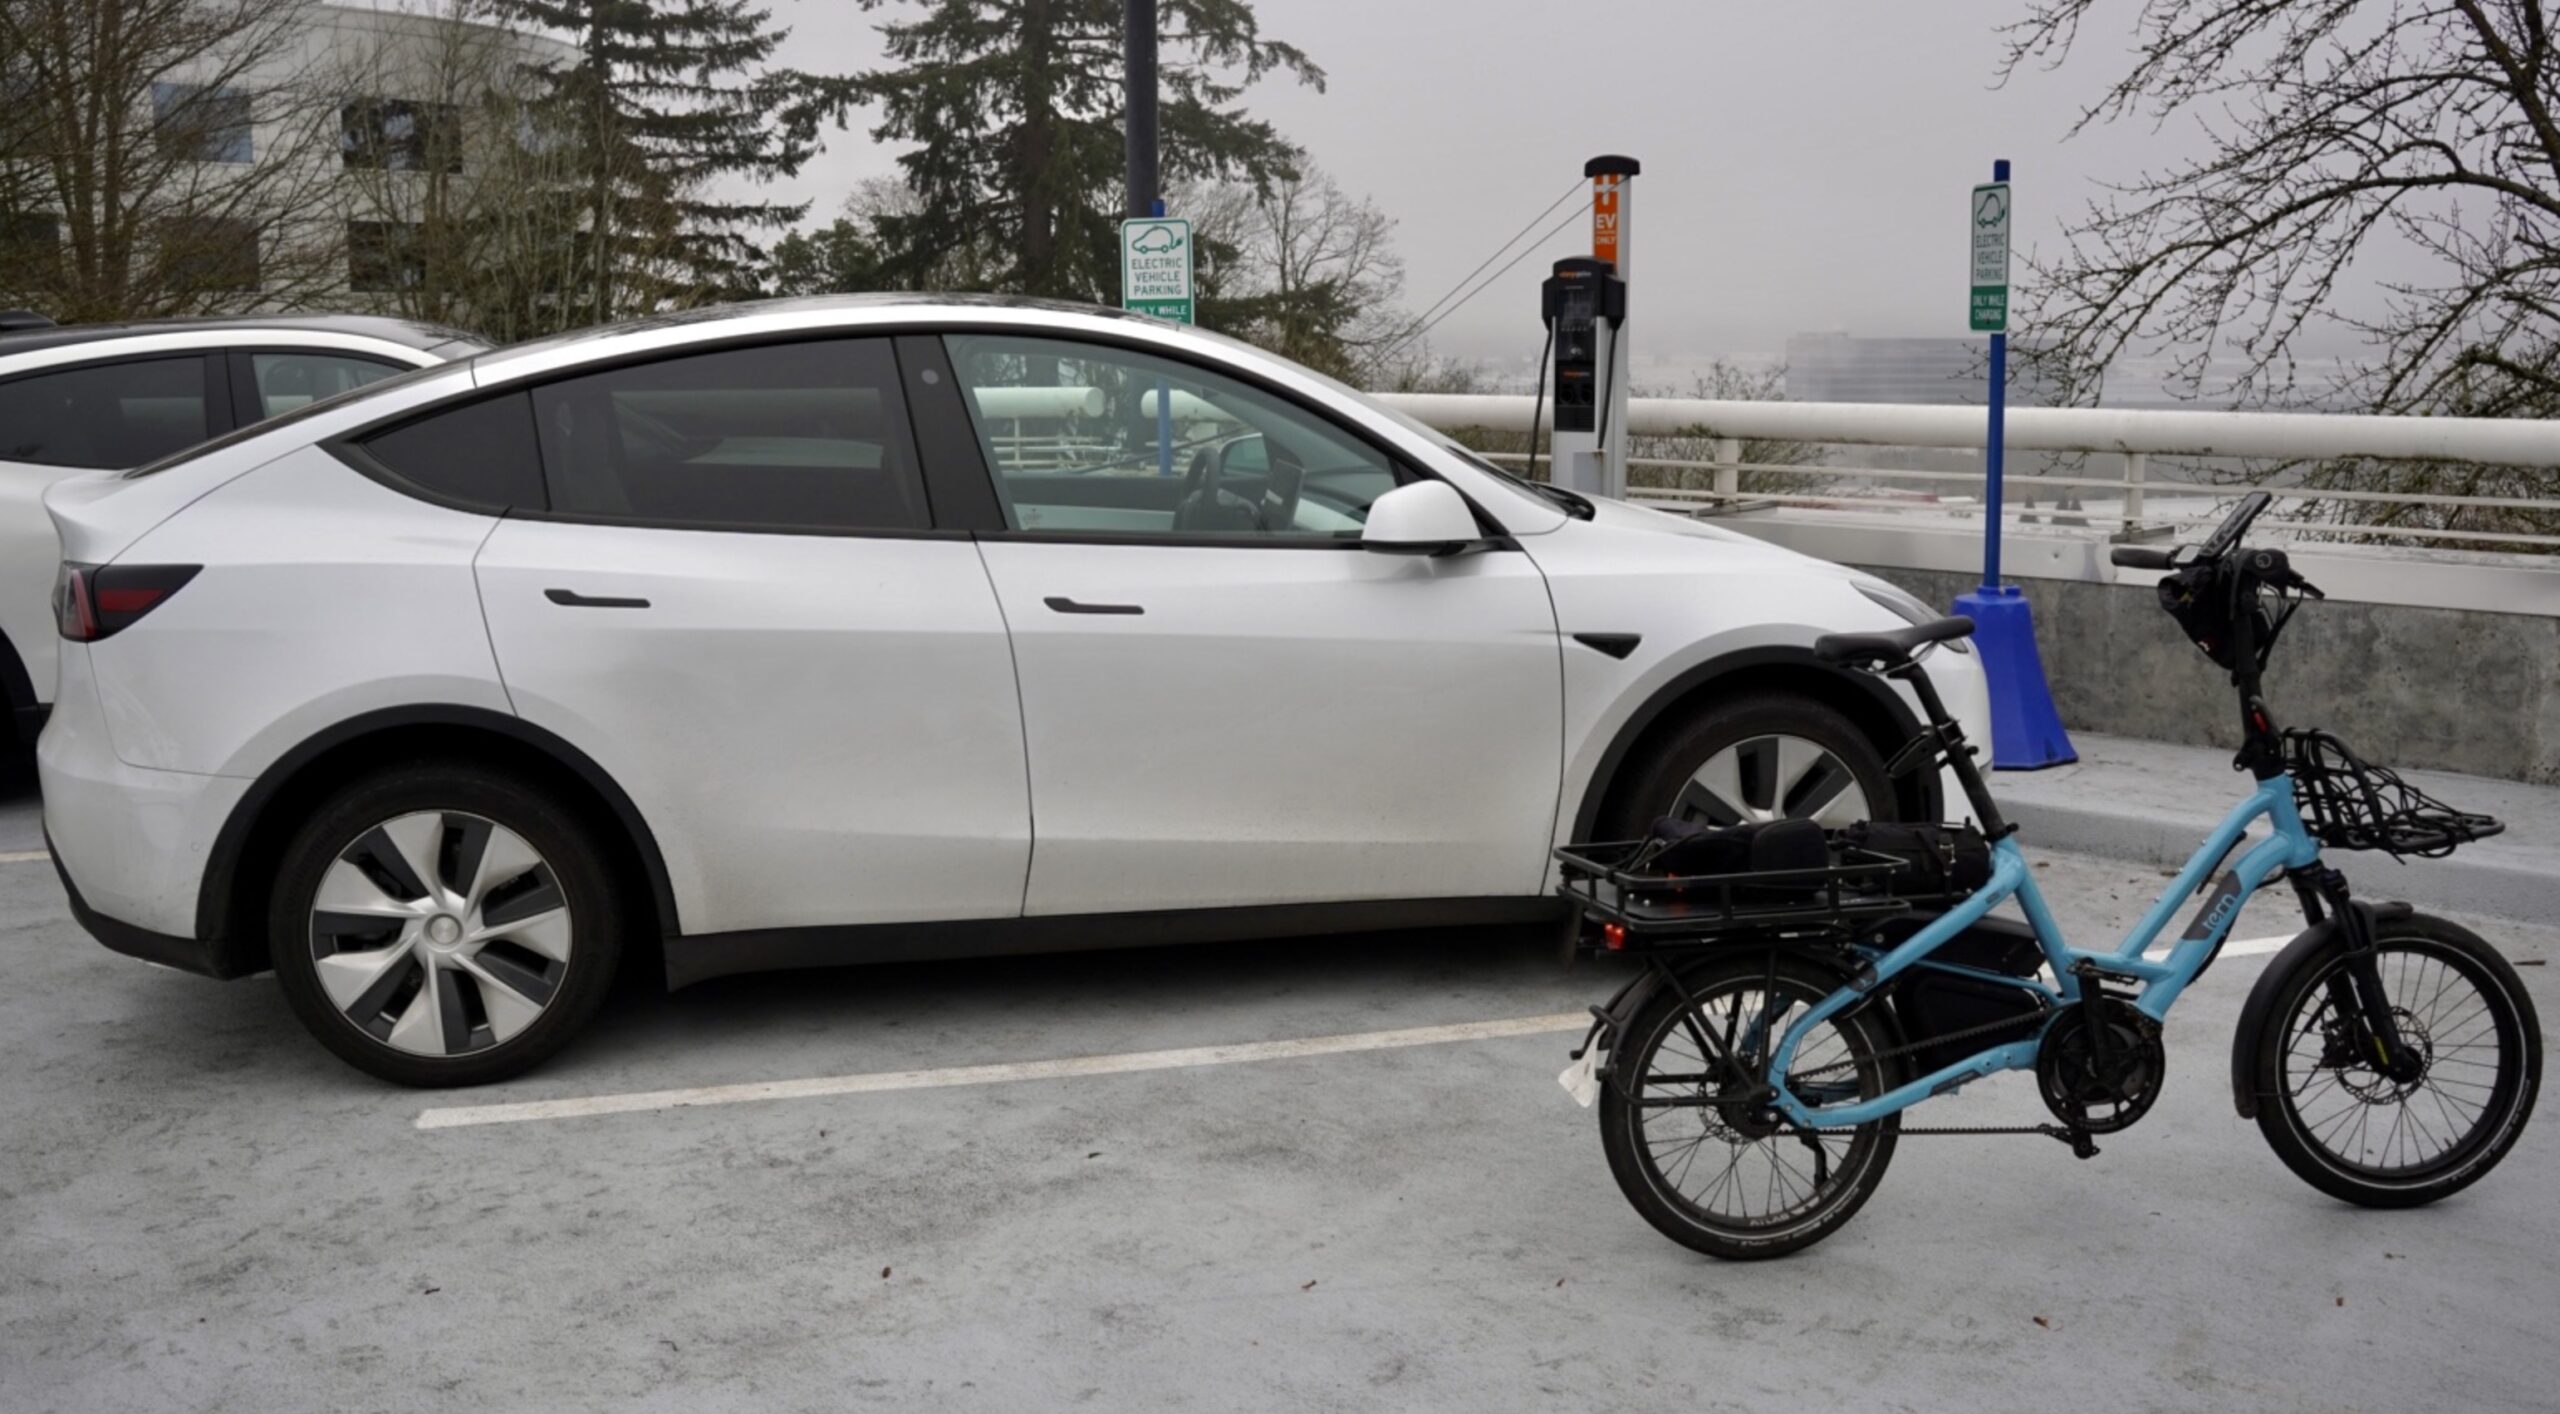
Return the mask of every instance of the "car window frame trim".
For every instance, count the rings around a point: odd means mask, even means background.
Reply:
[[[940,355],[938,371],[958,390],[945,339],[954,333],[992,333],[1113,347],[1208,369],[1302,410],[1388,458],[1399,473],[1448,485],[1466,502],[1484,534],[1482,549],[1519,551],[1525,547],[1464,486],[1389,448],[1347,418],[1312,402],[1257,372],[1191,357],[1148,340],[1082,329],[1064,330],[1010,320],[946,313],[833,325],[807,325],[710,337],[481,381],[477,355],[469,361],[474,386],[357,426],[313,444],[398,491],[452,509],[505,518],[674,530],[922,539],[960,538],[1058,543],[1146,544],[1201,548],[1313,549],[1360,548],[1363,542],[1271,539],[1255,542],[1214,537],[1174,537],[1112,532],[1016,531],[1002,524],[1001,502],[972,425],[964,426],[976,479],[996,516],[991,525],[934,495],[937,479],[932,463],[921,464],[934,523],[923,529],[714,526],[700,522],[594,518],[573,513],[471,504],[426,491],[361,453],[361,441],[393,427],[474,401],[639,364],[742,348],[844,338],[930,339]],[[911,437],[923,452],[927,414],[906,385],[905,359],[900,357],[901,393],[907,404]]]

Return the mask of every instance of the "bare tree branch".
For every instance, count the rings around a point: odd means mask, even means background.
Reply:
[[[2074,131],[2134,118],[2196,126],[2210,142],[2204,155],[2118,183],[2069,223],[2062,251],[2028,261],[2027,323],[2038,331],[2045,376],[2068,399],[2095,401],[2109,366],[2133,355],[2168,355],[2177,393],[2245,405],[2356,405],[2379,413],[2548,417],[2560,412],[2560,67],[2540,0],[2082,0],[2029,0],[2025,16],[2004,29],[2003,82],[2024,66],[2059,66],[2105,13],[2130,23],[2132,62],[2076,120]],[[2412,490],[2459,483],[2489,495],[2550,496],[2555,474],[2543,469],[2445,470],[2343,463],[2294,469],[2315,485]],[[2365,351],[2340,377],[2304,382],[2305,344],[2324,335],[2360,341]],[[2527,511],[2468,511],[2465,521],[2549,532],[2560,519]],[[2375,257],[2426,268],[2426,276],[2378,284],[2366,273]],[[2380,313],[2342,313],[2343,296],[2377,294]],[[2450,525],[2445,509],[2410,508],[2406,523]],[[2352,503],[2331,508],[2339,518],[2373,513]]]

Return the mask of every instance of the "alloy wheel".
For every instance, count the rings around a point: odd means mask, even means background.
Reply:
[[[1871,803],[1850,767],[1832,750],[1814,741],[1792,735],[1772,734],[1744,738],[1711,754],[1679,792],[1668,813],[1680,819],[1718,825],[1751,824],[1786,818],[1809,818],[1831,829],[1871,818]]]
[[[391,1049],[422,1056],[460,1056],[503,1044],[535,1023],[557,995],[571,958],[574,931],[565,895],[551,866],[521,835],[486,818],[453,810],[404,814],[364,832],[340,852],[323,876],[310,911],[310,943],[321,988],[350,1023]]]

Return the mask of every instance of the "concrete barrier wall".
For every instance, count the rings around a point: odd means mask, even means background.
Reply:
[[[2275,650],[2265,685],[2269,704],[2281,724],[2327,727],[2376,763],[2450,770],[2542,784],[2560,784],[2560,620],[2547,616],[2316,600],[2300,611]],[[2049,682],[2067,728],[2237,749],[2237,705],[2225,674],[2182,637],[2149,586],[2024,577]],[[1888,566],[1864,566],[1937,606],[1975,586],[1979,575]]]

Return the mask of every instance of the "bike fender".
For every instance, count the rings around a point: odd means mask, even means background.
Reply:
[[[1585,1046],[1597,1044],[1614,1057],[1621,1035],[1658,991],[1664,989],[1671,974],[1685,973],[1714,959],[1722,953],[1699,950],[1688,954],[1650,958],[1650,964],[1620,988],[1606,1004],[1591,1009],[1595,1018],[1593,1033],[1586,1037]],[[1799,961],[1812,961],[1835,972],[1844,987],[1852,982],[1854,973],[1830,959],[1798,953]],[[1605,1084],[1614,1081],[1614,1060],[1601,1064],[1598,1073]],[[1858,1008],[1873,1004],[1872,997],[1857,1003]],[[1897,1025],[1892,1034],[1900,1035]]]
[[[2261,1098],[2255,1071],[2256,1056],[2279,995],[2289,977],[2300,968],[2311,965],[2333,949],[2343,946],[2345,934],[2335,916],[2303,930],[2263,968],[2242,1008],[2235,1029],[2231,1061],[2231,1075],[2235,1108],[2242,1119],[2255,1119]],[[2356,901],[2349,905],[2365,912],[2369,932],[2377,932],[2381,924],[2410,916],[2413,908],[2405,903],[2386,903],[2378,906]]]

